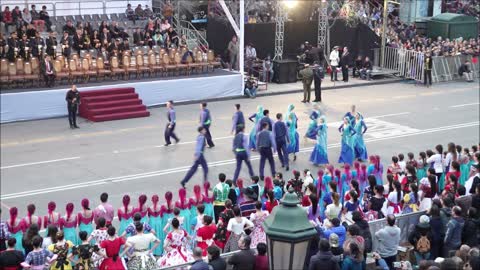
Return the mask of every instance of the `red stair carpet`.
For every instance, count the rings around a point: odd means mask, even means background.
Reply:
[[[80,92],[81,102],[79,108],[79,112],[80,116],[94,122],[106,121],[149,116],[150,114],[146,109],[134,88],[129,87],[127,88],[114,88],[101,90],[83,91]]]

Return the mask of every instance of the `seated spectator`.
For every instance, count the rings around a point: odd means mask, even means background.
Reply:
[[[163,19],[162,18],[160,26],[160,30],[163,34],[166,33],[171,26],[169,22],[167,21],[169,20]]]
[[[257,89],[257,85],[254,77],[252,75],[250,78],[249,76],[245,83],[244,95],[253,99],[254,98],[256,97]]]
[[[255,258],[255,269],[258,270],[268,270],[269,268],[269,260],[267,256],[267,245],[264,243],[258,243],[256,249],[257,247],[257,253],[258,253]]]
[[[71,20],[67,20],[66,26],[65,24],[63,27],[63,32],[67,32],[69,36],[69,37],[73,37],[76,33],[76,30],[74,26],[73,27],[73,22]]]
[[[468,82],[473,82],[473,73],[471,69],[471,65],[469,61],[467,59],[464,64],[461,65],[458,71],[458,74]]]
[[[152,10],[150,9],[148,5],[145,5],[145,10],[144,8],[143,13],[144,17],[149,19],[153,17],[153,15],[154,15]]]
[[[373,68],[372,64],[370,61],[369,57],[365,57],[365,60],[360,71],[360,77],[365,80],[369,80],[371,79],[371,75]]]
[[[4,11],[2,13],[2,21],[5,25],[5,29],[6,33],[9,33],[9,26],[14,25],[13,22],[12,14],[8,6],[5,6]]]
[[[47,31],[51,31],[51,27],[52,23],[51,24],[50,18],[48,13],[47,8],[46,6],[42,6],[42,10],[40,12],[40,20],[43,20],[45,24],[47,27]]]
[[[129,5],[128,3],[127,8],[125,11],[125,14],[127,18],[128,19],[134,22],[135,22],[136,19],[135,12],[132,8],[130,3]]]
[[[137,8],[135,10],[135,14],[137,18],[138,20],[139,18],[139,20],[144,18],[144,12],[141,5],[142,4],[138,4]]]
[[[375,238],[376,236],[378,242],[377,251],[381,257],[381,258],[385,260],[390,269],[393,269],[393,263],[396,259],[398,247],[400,243],[401,233],[401,229],[394,224],[396,219],[394,215],[387,215],[387,226],[380,230],[375,233]]]
[[[143,46],[144,44],[144,34],[140,28],[138,27],[133,34],[133,43],[137,46]]]
[[[35,5],[31,5],[31,9],[30,12],[32,20],[32,22],[37,28],[40,24],[42,31],[44,27],[45,26],[45,22],[44,21],[40,19],[40,12],[39,14],[37,10]]]
[[[263,62],[262,64],[263,68],[263,81],[268,82],[272,82],[274,75],[273,65],[271,59],[270,55],[267,55],[267,57]]]
[[[334,255],[331,250],[330,247],[329,241],[325,239],[321,239],[319,242],[319,250],[317,254],[311,257],[308,270],[339,270],[340,268],[338,264],[335,260]]]
[[[32,17],[30,13],[27,8],[24,8],[22,14],[22,19],[24,24],[27,25],[31,24],[32,22]]]
[[[19,6],[15,6],[14,10],[12,10],[12,16],[13,24],[16,25],[17,29],[21,27],[22,24],[23,26],[22,16],[22,12],[20,10]]]

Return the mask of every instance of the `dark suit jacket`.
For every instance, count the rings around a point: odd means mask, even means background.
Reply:
[[[42,74],[46,76],[47,74],[47,69],[46,65],[45,60],[43,60],[40,62],[40,66],[41,74]],[[56,72],[54,67],[52,61],[49,61],[50,67],[53,72],[54,76]]]
[[[238,253],[234,254],[228,261],[228,264],[233,266],[232,269],[237,270],[254,270],[255,268],[255,256],[253,251],[249,249],[245,249],[247,250],[242,250]]]
[[[455,203],[462,208],[462,217],[466,218],[468,209],[471,207],[472,203],[472,196],[470,195],[466,196],[463,196],[456,199],[455,198]]]

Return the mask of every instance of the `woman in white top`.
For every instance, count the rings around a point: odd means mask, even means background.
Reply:
[[[448,151],[446,155],[444,160],[445,172],[449,172],[451,165],[452,161],[457,161],[459,156],[456,150],[456,146],[455,144],[451,142],[452,143],[448,143]]]
[[[253,222],[252,222],[246,218],[241,216],[241,212],[239,207],[235,206],[233,209],[234,217],[229,220],[227,227],[227,231],[231,232],[230,236],[224,248],[224,252],[230,252],[234,251],[239,250],[238,241],[244,233],[245,230],[253,228],[254,226]]]
[[[443,154],[443,147],[442,145],[438,145],[435,147],[437,152],[435,155],[432,150],[427,150],[426,153],[428,158],[427,159],[427,163],[429,163],[429,164],[433,163],[433,167],[435,170],[435,175],[436,173],[438,179],[441,179],[442,174],[444,173]]]
[[[263,204],[259,201],[257,202],[256,203],[256,212],[251,214],[250,216],[250,220],[254,225],[254,229],[253,229],[251,234],[250,235],[251,239],[252,239],[250,247],[252,248],[256,248],[257,244],[260,243],[266,243],[266,235],[262,225],[266,218],[268,217],[269,213],[268,211],[264,211],[262,210],[262,206]]]
[[[387,215],[394,214],[401,214],[401,206],[400,204],[403,197],[403,195],[400,182],[396,181],[394,183],[394,191],[390,192],[387,198]]]
[[[133,249],[133,257],[129,260],[127,265],[129,270],[150,270],[157,269],[157,264],[155,259],[153,256],[153,252],[161,242],[154,235],[150,233],[146,234],[143,233],[143,223],[140,222],[135,225],[137,234],[128,238],[127,240],[127,244],[131,245]]]
[[[340,202],[340,196],[337,192],[333,192],[331,196],[332,196],[332,201],[334,202],[326,206],[325,213],[326,218],[327,218],[324,222],[324,226],[328,228],[332,226],[330,222],[331,220],[335,218],[339,218],[342,210],[342,206]]]
[[[42,247],[43,249],[47,249],[52,243],[56,243],[56,235],[58,231],[58,228],[54,225],[49,225],[47,229],[47,235],[44,239],[43,237]]]

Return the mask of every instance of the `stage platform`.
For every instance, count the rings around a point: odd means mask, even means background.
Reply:
[[[157,78],[153,81],[148,78],[140,80],[122,81],[113,81],[93,83],[78,85],[79,91],[92,90],[98,90],[125,87],[133,87],[147,107],[159,105],[163,104],[170,100],[181,102],[222,98],[242,95],[243,92],[241,88],[241,74],[217,69],[214,73],[184,77]],[[19,89],[2,91],[0,99],[0,122],[2,123],[58,117],[67,115],[65,96],[70,87],[69,84],[48,89]]]

